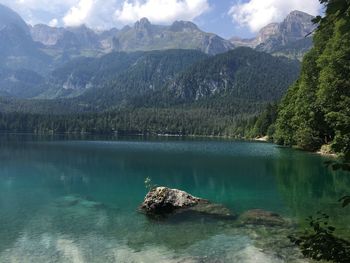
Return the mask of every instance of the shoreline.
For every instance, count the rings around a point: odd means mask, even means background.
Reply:
[[[121,137],[125,136],[146,137],[171,138],[191,138],[214,139],[233,140],[237,140],[249,142],[253,142],[270,143],[279,146],[281,146],[277,144],[269,141],[269,137],[268,136],[253,138],[237,137],[231,136],[209,135],[193,135],[158,133],[115,133],[117,132],[111,133],[104,133],[98,134],[89,132],[79,133],[44,133],[22,132],[12,132],[0,131],[0,135],[22,135],[45,136],[85,136],[108,136]],[[285,146],[289,148],[319,155],[325,157],[339,159],[338,155],[330,150],[330,145],[323,145],[320,150],[316,151],[308,151],[295,147],[291,147]]]
[[[258,137],[253,139],[253,141],[264,142],[269,142],[269,137],[267,136],[263,136],[265,137]]]
[[[339,156],[331,150],[331,146],[327,144],[323,145],[322,145],[320,149],[316,153],[322,156],[333,158],[339,158]]]

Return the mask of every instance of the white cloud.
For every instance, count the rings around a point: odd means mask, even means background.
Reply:
[[[63,20],[65,25],[68,26],[78,26],[87,22],[87,18],[91,15],[92,9],[93,8],[96,1],[92,0],[80,0],[77,4],[70,8],[70,9],[64,17]]]
[[[5,5],[11,8],[22,16],[26,22],[31,24],[42,23],[49,23],[52,19],[57,18],[61,18],[68,9],[79,1],[77,0],[0,0],[0,3]]]
[[[192,20],[205,12],[209,9],[209,4],[207,0],[147,0],[142,2],[138,0],[130,1],[126,0],[123,4],[120,9],[115,12],[115,19],[120,22],[125,24],[139,20],[141,18],[146,17],[155,23],[167,23],[172,22],[175,20]]]
[[[241,26],[248,26],[252,32],[256,32],[268,24],[274,22],[279,22],[283,20],[291,11],[297,10],[305,12],[314,15],[320,14],[319,13],[321,6],[318,0],[250,0],[247,2],[241,2],[237,4],[233,5],[228,13],[232,17],[233,21]]]
[[[17,12],[24,18],[26,22],[31,24],[44,23],[57,26],[77,26],[85,24],[91,27],[99,29],[117,27],[135,22],[145,16],[155,23],[170,23],[176,20],[192,20],[202,14],[209,9],[209,0],[0,0],[0,3],[9,6]]]
[[[55,18],[53,19],[49,22],[49,26],[53,27],[57,27],[58,25],[58,19]]]

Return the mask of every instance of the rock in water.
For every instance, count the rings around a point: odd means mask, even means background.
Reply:
[[[242,224],[255,225],[276,226],[281,226],[286,224],[286,222],[281,216],[276,213],[271,212],[258,209],[254,209],[256,210],[251,210],[247,211],[240,216],[239,220]]]
[[[178,209],[188,208],[197,205],[202,199],[193,196],[183,191],[176,189],[172,189],[165,187],[156,187],[149,192],[146,196],[143,203],[141,204],[140,209],[146,213],[155,214],[159,214],[170,213]]]
[[[149,192],[146,196],[143,202],[140,207],[140,210],[148,215],[163,215],[172,213],[177,212],[191,212],[200,214],[204,214],[213,216],[228,217],[232,217],[231,211],[222,205],[218,204],[214,204],[206,200],[201,198],[195,197],[186,192],[176,189],[172,189],[165,187],[156,187]]]

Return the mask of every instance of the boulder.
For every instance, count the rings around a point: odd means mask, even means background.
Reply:
[[[146,213],[155,214],[159,214],[170,213],[178,209],[182,209],[192,207],[198,204],[202,199],[193,196],[183,191],[176,189],[172,189],[165,187],[157,187],[149,191],[140,207],[140,210]]]
[[[225,217],[232,216],[231,211],[222,205],[212,203],[207,200],[201,198],[195,197],[186,192],[176,189],[172,189],[165,187],[157,187],[149,191],[139,209],[142,212],[148,215],[152,216],[165,215],[175,213],[181,213],[188,212],[207,215]]]
[[[281,226],[286,224],[286,222],[281,216],[276,213],[271,212],[262,210],[260,209],[256,209],[254,210],[250,210],[243,213],[239,218],[240,223],[244,224],[245,225],[256,225],[275,226]]]

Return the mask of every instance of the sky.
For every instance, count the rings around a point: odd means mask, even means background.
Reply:
[[[318,0],[0,0],[0,3],[8,6],[21,15],[26,22],[33,25],[40,23],[48,24],[52,26],[78,26],[84,24],[95,29],[108,29],[114,27],[120,28],[134,23],[141,18],[146,17],[154,24],[170,24],[176,20],[184,20],[191,21],[197,24],[202,30],[214,33],[226,38],[234,36],[247,37],[252,37],[264,26],[272,22],[280,22],[289,13],[294,10],[303,11],[313,15],[321,14],[321,6]]]

